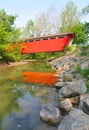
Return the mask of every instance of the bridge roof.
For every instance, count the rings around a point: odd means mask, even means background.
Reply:
[[[43,36],[39,37],[31,38],[26,39],[25,42],[30,42],[35,41],[46,40],[59,38],[63,38],[67,36],[70,36],[72,39],[75,35],[75,33],[73,32],[69,33],[64,33],[51,35]]]

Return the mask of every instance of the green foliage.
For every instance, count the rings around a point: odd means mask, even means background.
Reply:
[[[17,50],[12,51],[14,52],[8,53],[8,51],[7,51],[10,44],[13,43],[17,42],[19,39],[20,33],[19,29],[16,29],[14,23],[15,20],[17,16],[15,15],[16,16],[12,15],[5,14],[7,13],[3,10],[0,10],[0,60],[5,61],[7,63],[12,60],[16,60],[18,59],[14,57],[17,57],[16,52]],[[19,56],[19,51],[18,53],[18,58]]]
[[[0,10],[0,44],[3,44],[12,43],[14,39],[14,43],[16,39],[17,40],[20,34],[19,29],[16,29],[14,23],[15,20],[17,16],[15,15],[16,16],[5,14],[7,13],[3,10]]]
[[[86,78],[89,80],[89,68],[88,68],[84,70],[82,70],[82,73],[85,77]]]
[[[87,34],[87,33],[85,29],[85,24],[79,22],[78,24],[72,27],[70,31],[73,32],[75,32],[75,37],[73,41],[73,44],[80,44],[85,43],[85,45],[88,39]]]
[[[80,65],[81,64],[78,64],[76,70],[77,73],[82,73],[82,71]]]
[[[2,44],[4,45],[0,45],[0,61],[2,61],[8,63],[10,62],[8,61],[17,61],[21,60],[21,52],[20,54],[21,47],[19,46],[13,47],[10,52],[10,49],[9,51],[10,45],[10,44],[5,45],[7,44]]]
[[[75,47],[76,46],[71,46],[73,45],[69,46],[66,46],[64,51],[72,51]]]
[[[88,14],[89,12],[89,3],[87,6],[82,9],[82,14]]]
[[[82,15],[86,15],[89,14],[89,3],[87,6],[82,9]],[[89,39],[89,22],[85,22],[85,29],[88,36],[88,41]]]
[[[32,60],[30,59],[43,60],[54,59],[60,57],[64,55],[64,52],[45,52],[44,53],[40,53],[26,54],[22,56],[23,61],[25,59],[29,59]]]
[[[89,82],[86,82],[86,84],[88,92],[89,92]]]
[[[7,51],[8,45],[0,45],[0,58],[1,56],[0,61],[5,61],[7,64],[10,59],[10,56],[8,52],[7,54]]]
[[[85,22],[85,30],[88,35],[89,33],[89,22]]]
[[[81,46],[80,51],[81,49],[80,55],[83,56],[88,56],[89,54],[89,45],[85,46]]]
[[[89,79],[89,68],[87,68],[83,70],[81,68],[79,64],[76,69],[77,74],[78,73],[81,73],[88,81]]]
[[[17,44],[17,46],[14,46],[11,52],[9,52],[9,55],[14,58],[12,59],[15,61],[20,61],[22,57],[21,52],[21,44]]]
[[[87,30],[89,30],[85,28],[89,25],[81,23],[79,18],[80,16],[79,11],[78,13],[77,7],[73,1],[69,1],[66,5],[65,8],[61,13],[60,17],[61,19],[61,23],[60,32],[64,33],[67,32],[75,32],[75,37],[73,41],[73,44],[79,44],[86,43],[88,39]]]

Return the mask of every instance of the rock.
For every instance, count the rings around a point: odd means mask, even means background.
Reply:
[[[72,68],[69,72],[74,75],[75,71],[74,67],[73,70]]]
[[[72,104],[76,105],[80,104],[79,103],[80,96],[76,96],[76,97],[69,98],[69,100],[70,100]]]
[[[61,66],[59,66],[57,70],[59,72],[63,70],[63,67]]]
[[[89,92],[88,94],[81,96],[80,101],[79,108],[89,115]]]
[[[75,62],[71,62],[70,64],[70,68],[73,69],[77,67],[77,63]]]
[[[83,78],[83,75],[78,73],[76,73],[75,76],[76,79],[80,79]]]
[[[63,87],[64,83],[65,82],[57,82],[55,85],[55,87],[60,89],[61,88]]]
[[[66,100],[60,101],[60,107],[63,111],[68,112],[71,110],[72,106],[72,105],[69,99],[64,99]]]
[[[65,64],[63,67],[64,72],[65,71],[69,71],[70,69],[70,68],[69,64]]]
[[[77,58],[75,57],[71,57],[71,61],[74,62],[72,61],[76,62],[77,60]]]
[[[57,82],[63,82],[63,78],[59,78],[58,77]]]
[[[64,74],[63,77],[64,81],[72,81],[73,77],[73,74],[72,74],[66,73],[68,74]]]
[[[89,66],[89,61],[85,61],[87,62],[82,63],[80,66],[82,70],[84,70],[88,68]]]
[[[59,126],[58,130],[89,130],[89,115],[86,114],[80,110],[76,109],[77,108],[72,108],[72,110],[67,114],[69,115],[65,116],[61,122],[61,124]]]
[[[65,86],[63,87],[59,90],[58,95],[59,100],[61,100],[63,98],[68,98],[78,96],[78,95],[86,93],[87,91],[86,85],[82,82],[67,82],[63,85]]]
[[[59,109],[55,107],[50,104],[49,104],[43,108],[40,113],[40,116],[42,120],[52,125],[54,125],[58,124],[61,120],[61,115],[59,110],[57,110]]]
[[[52,64],[53,67],[58,68],[62,65],[60,61],[59,60],[55,60]]]

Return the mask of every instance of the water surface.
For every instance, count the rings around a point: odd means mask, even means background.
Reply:
[[[43,122],[40,118],[40,111],[44,105],[51,103],[52,104],[56,106],[58,105],[57,97],[56,93],[55,88],[54,89],[52,84],[52,86],[44,83],[44,82],[42,83],[26,82],[26,80],[23,80],[23,73],[26,72],[30,73],[30,74],[35,72],[36,73],[45,73],[47,74],[48,72],[53,74],[53,73],[49,65],[43,62],[30,62],[27,64],[14,67],[9,67],[0,69],[0,130],[56,130],[56,127],[52,126],[49,125]]]

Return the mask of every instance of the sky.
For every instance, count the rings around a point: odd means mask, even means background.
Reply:
[[[26,25],[27,21],[30,21],[28,20],[32,19],[34,20],[37,14],[39,14],[39,12],[42,12],[46,10],[52,5],[53,5],[58,9],[60,10],[65,7],[66,3],[70,0],[0,0],[0,9],[4,9],[5,10],[7,14],[13,15],[17,14],[15,15],[18,15],[17,19],[15,20],[15,24],[17,27],[21,27]],[[76,5],[78,8],[80,10],[89,4],[89,0],[73,0]],[[89,23],[89,15],[88,15],[84,17],[83,16],[82,21],[88,21]]]

